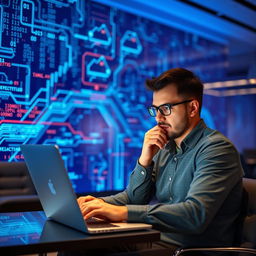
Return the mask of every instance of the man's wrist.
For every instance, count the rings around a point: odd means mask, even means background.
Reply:
[[[138,161],[139,165],[140,165],[145,168],[146,168],[152,165],[152,160],[144,161],[140,159],[142,158],[139,158]]]
[[[123,221],[127,221],[128,219],[128,210],[127,206],[121,206],[123,210],[123,215],[122,213],[123,219]]]

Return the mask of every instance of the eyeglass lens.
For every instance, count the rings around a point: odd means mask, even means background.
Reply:
[[[155,117],[157,114],[158,109],[162,115],[170,115],[171,113],[171,109],[169,105],[163,105],[159,107],[157,107],[151,106],[149,109],[149,111],[150,115]]]

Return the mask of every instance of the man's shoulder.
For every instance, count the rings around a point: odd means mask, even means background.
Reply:
[[[206,141],[212,142],[213,141],[225,141],[229,143],[231,143],[231,141],[223,134],[217,130],[209,128],[210,127],[206,127],[203,133],[202,139]]]
[[[229,146],[227,147],[235,149],[235,147],[231,141],[224,135],[220,132],[216,130],[206,127],[203,132],[202,136],[198,142],[198,145],[202,147],[202,146],[209,147],[211,146],[223,148]]]

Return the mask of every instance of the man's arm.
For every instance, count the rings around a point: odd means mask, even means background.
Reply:
[[[153,160],[156,156],[160,149],[163,149],[166,144],[168,143],[168,139],[166,131],[162,128],[157,125],[148,131],[147,131],[145,135],[141,154],[135,168],[131,174],[129,184],[127,188],[124,192],[127,200],[127,204],[140,204],[144,205],[149,203],[155,191],[155,186],[152,175],[154,166]],[[104,198],[107,202],[116,204],[116,200],[119,196]]]
[[[169,141],[166,131],[160,126],[156,125],[156,126],[149,130],[145,135],[141,154],[135,168],[131,174],[129,184],[125,191],[114,196],[104,197],[104,201],[113,204],[117,205],[132,204],[140,204],[144,205],[149,203],[155,191],[155,184],[153,178],[154,159],[156,158],[159,151],[164,148]]]
[[[155,190],[155,185],[152,179],[153,164],[150,166],[146,168],[142,167],[139,163],[137,163],[135,168],[131,174],[130,177],[129,185],[127,186],[126,190],[113,196],[103,197],[104,201],[108,202],[109,203],[117,205],[134,204],[148,204],[151,199],[153,194]]]
[[[96,217],[108,219],[112,221],[126,221],[128,217],[128,208],[124,205],[133,204],[147,204],[149,201],[154,190],[153,182],[151,177],[152,167],[147,170],[143,167],[138,164],[131,175],[130,182],[126,190],[122,192],[112,196],[97,198],[90,196],[81,197],[77,200],[83,215],[87,219],[94,216]]]
[[[161,203],[153,205],[129,204],[125,206],[114,206],[117,207],[125,207],[128,222],[143,222],[152,224],[159,229],[167,232],[190,233],[201,233],[205,230],[216,214],[232,189],[241,181],[242,175],[242,171],[238,154],[234,147],[228,142],[222,139],[218,139],[211,143],[206,143],[198,154],[196,160],[196,169],[193,180],[184,202],[174,204],[170,203]],[[107,211],[101,211],[102,216],[109,215]],[[237,201],[238,208],[239,210],[239,201]]]
[[[197,168],[191,185],[184,202],[174,204],[168,203],[164,204],[146,205],[127,205],[128,213],[128,221],[133,222],[144,222],[152,224],[159,228],[160,230],[169,232],[196,233],[201,233],[205,230],[216,214],[232,189],[241,181],[242,171],[240,164],[239,155],[231,144],[225,141],[219,140],[215,142],[205,146],[198,155],[196,161]],[[236,204],[240,204],[238,200]]]

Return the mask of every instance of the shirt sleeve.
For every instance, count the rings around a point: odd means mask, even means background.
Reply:
[[[203,233],[218,211],[230,192],[241,180],[243,175],[238,153],[230,142],[222,140],[215,140],[201,148],[195,159],[196,169],[191,185],[184,202],[177,203],[173,204],[169,203],[162,203],[151,205],[127,205],[128,209],[128,221],[133,222],[144,222],[152,224],[159,229],[166,232],[199,233]]]
[[[126,190],[122,192],[112,196],[102,198],[105,202],[117,205],[136,204],[140,204],[144,205],[149,203],[155,190],[154,183],[152,178],[152,174],[154,163],[154,162],[148,167],[146,168],[140,165],[138,160],[135,168],[131,174],[129,184],[126,189]]]

